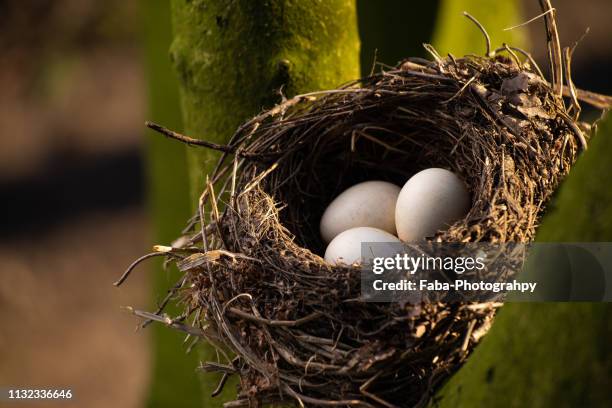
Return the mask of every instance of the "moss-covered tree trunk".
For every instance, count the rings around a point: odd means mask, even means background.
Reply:
[[[240,124],[264,108],[269,107],[280,100],[279,88],[287,95],[334,87],[343,82],[357,78],[359,74],[359,44],[356,21],[355,0],[260,0],[172,0],[172,12],[175,37],[171,49],[171,56],[179,77],[185,132],[190,136],[220,143],[225,142]],[[202,180],[218,156],[213,152],[190,149],[188,156],[193,204],[203,189]],[[217,376],[205,374],[203,383],[205,404],[207,408],[221,405],[224,396],[214,400],[208,397],[216,385]],[[212,350],[204,349],[202,359],[215,359]],[[226,385],[225,396],[235,395],[235,387]]]
[[[440,407],[525,407],[603,407],[612,404],[612,307],[606,303],[512,303],[504,306],[498,315],[491,330],[466,363],[437,394],[434,405]],[[553,208],[544,220],[538,234],[538,241],[573,242],[612,241],[612,191],[609,180],[612,169],[612,117],[607,120],[587,151],[580,159],[563,185]]]
[[[229,137],[241,122],[280,100],[278,91],[281,87],[287,97],[298,93],[334,87],[359,76],[359,44],[354,0],[264,0],[260,1],[246,0],[172,0],[175,38],[170,52],[181,83],[182,106],[186,134],[222,143]],[[210,162],[216,156],[208,151],[189,154],[192,187],[195,194],[200,194],[202,176],[210,169]]]
[[[164,243],[171,242],[183,226],[190,213],[185,149],[182,145],[172,143],[149,130],[146,136],[146,154],[148,197],[148,208],[152,224],[152,231],[154,242]],[[181,129],[181,117],[179,105],[178,84],[169,60],[168,51],[172,36],[169,0],[142,0],[140,4],[142,12],[143,42],[144,46],[143,53],[148,92],[148,108],[147,119],[162,123],[174,129]],[[186,355],[182,343],[183,337],[180,333],[171,331],[160,325],[152,325],[151,329],[151,370],[148,395],[145,404],[149,408],[174,406],[185,408],[199,406],[199,399],[192,396],[199,395],[200,383],[193,374],[197,364],[196,355]],[[157,303],[176,278],[166,273],[158,262],[152,275],[152,301]]]

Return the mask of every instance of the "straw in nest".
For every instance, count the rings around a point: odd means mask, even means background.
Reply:
[[[320,256],[324,248],[316,226],[325,207],[340,191],[360,181],[378,179],[402,184],[414,173],[426,167],[444,167],[459,175],[470,189],[473,205],[467,216],[433,238],[441,242],[527,242],[533,239],[538,221],[550,197],[586,143],[586,125],[578,123],[579,105],[570,79],[565,88],[573,103],[566,109],[560,80],[561,54],[552,52],[554,78],[549,84],[527,53],[507,46],[484,57],[442,58],[431,47],[432,61],[412,57],[391,70],[370,76],[338,89],[297,96],[252,119],[239,128],[226,146],[188,138],[153,124],[149,125],[165,134],[191,144],[219,149],[223,154],[202,195],[198,212],[174,246],[161,248],[135,262],[118,283],[145,257],[163,255],[183,273],[157,313],[135,312],[149,321],[156,320],[210,342],[219,351],[220,361],[202,363],[202,369],[221,373],[220,389],[231,374],[241,378],[238,399],[225,405],[231,407],[291,400],[318,406],[418,406],[426,403],[436,385],[456,369],[487,330],[497,304],[430,303],[426,304],[368,303],[360,299],[360,268],[328,265]],[[161,314],[170,298],[178,298],[185,306],[185,313],[173,319]],[[554,20],[546,15],[549,31]],[[595,106],[602,101],[587,97]],[[557,44],[551,35],[551,50]]]

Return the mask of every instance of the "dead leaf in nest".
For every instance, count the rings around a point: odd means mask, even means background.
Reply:
[[[501,88],[502,93],[506,94],[510,94],[518,92],[526,92],[529,87],[529,76],[524,72],[520,72],[517,76],[503,80]]]
[[[529,95],[525,93],[519,93],[513,95],[508,98],[508,101],[512,104],[516,106],[522,106],[529,107],[542,106],[542,102],[537,96],[533,95]]]
[[[522,71],[514,77],[503,80],[501,88],[502,93],[506,94],[506,95],[518,92],[526,92],[529,90],[529,86],[542,84],[543,80],[537,75],[533,73],[529,72]]]
[[[515,106],[517,110],[528,118],[534,118],[536,117],[550,120],[556,117],[542,107],[542,102],[537,95],[530,95],[526,93],[517,93],[508,98],[509,103]]]

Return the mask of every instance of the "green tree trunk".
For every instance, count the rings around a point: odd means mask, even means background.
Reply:
[[[173,19],[175,35],[171,55],[180,80],[182,106],[186,134],[222,144],[243,121],[280,100],[278,90],[282,86],[285,95],[336,87],[341,83],[359,77],[359,44],[354,0],[330,0],[326,1],[308,0],[295,1],[289,0],[237,0],[233,1],[173,0]],[[191,150],[189,155],[192,192],[198,196],[202,189],[202,179],[217,155],[211,152]]]
[[[150,217],[153,221],[152,232],[155,242],[162,243],[171,242],[183,227],[191,212],[188,193],[188,183],[185,150],[183,146],[171,142],[148,130],[146,137],[146,154],[148,189],[148,203]],[[144,44],[143,52],[148,92],[148,109],[147,118],[175,129],[181,129],[181,119],[177,80],[169,60],[168,52],[172,36],[169,0],[142,0],[140,4],[141,8]],[[199,394],[200,383],[194,374],[197,362],[197,354],[185,355],[182,334],[171,331],[160,325],[152,325],[151,359],[152,365],[148,396],[146,402],[146,407],[199,407],[199,400],[192,397]],[[159,261],[154,268],[152,281],[153,299],[157,303],[176,278],[163,271]]]
[[[606,303],[510,303],[502,308],[491,330],[466,363],[437,394],[433,405],[440,407],[552,407],[602,407],[611,405],[612,373],[612,307]],[[588,150],[579,160],[561,189],[553,208],[545,218],[538,234],[538,241],[572,242],[612,241],[612,191],[609,187],[609,177],[612,171],[612,117],[609,117],[593,140]]]
[[[172,0],[172,12],[175,37],[171,49],[171,56],[179,78],[185,131],[188,135],[219,143],[225,142],[240,124],[264,108],[269,107],[280,100],[278,89],[282,86],[284,95],[291,96],[298,93],[335,87],[341,83],[359,77],[359,44],[354,0],[257,0]],[[202,191],[204,175],[208,173],[218,156],[213,152],[189,148],[188,158],[193,204]],[[216,384],[217,376],[205,375],[203,383],[204,403],[207,408],[220,405],[223,400],[235,394],[235,388],[228,384],[222,397],[215,399],[208,398]],[[215,354],[209,349],[204,349],[202,359],[215,359]]]

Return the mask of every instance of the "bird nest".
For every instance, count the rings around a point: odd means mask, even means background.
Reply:
[[[218,351],[219,360],[202,363],[203,370],[220,372],[219,392],[228,377],[239,376],[237,400],[225,404],[230,407],[288,401],[320,406],[412,406],[425,404],[437,385],[459,367],[488,328],[498,303],[431,303],[411,304],[365,302],[361,297],[359,267],[327,264],[321,256],[325,248],[317,228],[325,206],[342,190],[362,180],[386,180],[402,185],[410,176],[427,167],[447,168],[463,179],[471,195],[473,205],[466,216],[432,238],[432,242],[527,242],[533,239],[538,222],[552,194],[586,144],[582,125],[576,121],[579,110],[571,80],[565,88],[572,102],[566,109],[557,63],[553,65],[554,80],[549,83],[526,53],[506,46],[485,56],[441,57],[431,47],[432,60],[411,58],[392,68],[334,90],[310,93],[289,99],[240,126],[226,146],[191,139],[155,125],[149,125],[176,139],[221,151],[221,157],[201,196],[199,210],[178,241],[134,262],[119,283],[140,260],[160,254],[177,267],[182,276],[156,313],[135,312],[149,321],[157,320],[211,343]],[[173,298],[185,306],[184,314],[172,318],[162,314],[165,304]]]

